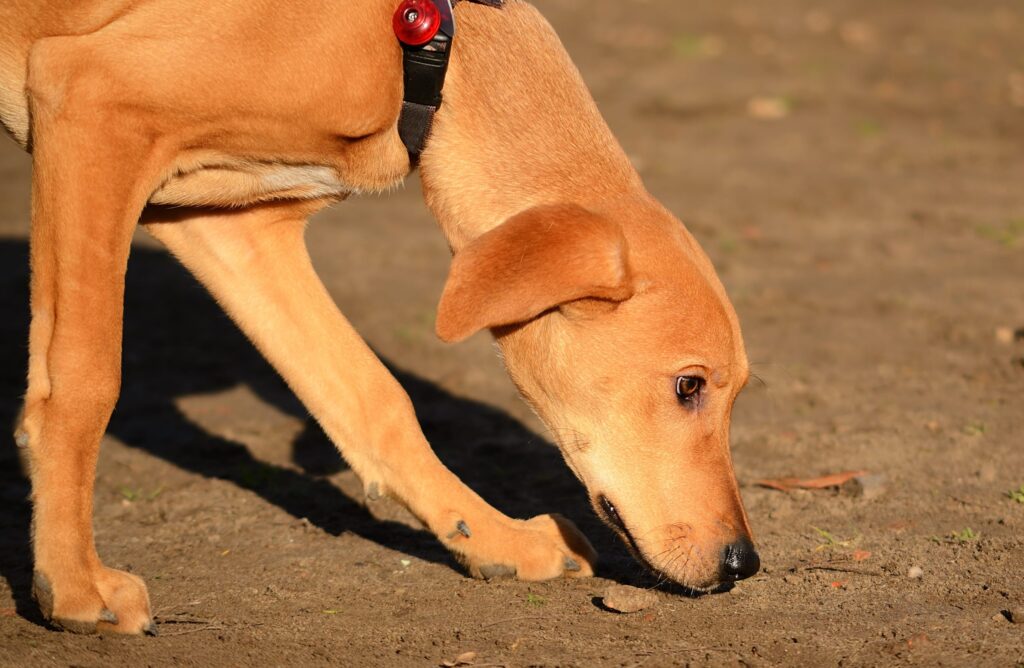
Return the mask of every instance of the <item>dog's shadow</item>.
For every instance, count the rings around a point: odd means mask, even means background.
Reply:
[[[457,568],[446,550],[428,533],[394,522],[380,521],[323,476],[345,467],[341,457],[284,384],[196,281],[166,253],[136,246],[130,260],[126,298],[122,396],[108,430],[121,441],[195,474],[226,480],[255,493],[268,502],[334,535],[347,531],[401,552]],[[520,518],[556,510],[575,520],[601,554],[600,574],[623,582],[650,583],[616,538],[593,515],[583,489],[571,475],[555,448],[515,419],[493,407],[451,395],[433,383],[390,366],[413,400],[422,428],[440,457],[459,477],[502,511]],[[282,411],[306,419],[305,429],[292,442],[293,468],[258,460],[245,445],[207,432],[183,414],[178,405],[179,398],[231,388],[245,382],[264,401]],[[28,324],[28,249],[25,241],[0,239],[0,424],[12,425],[24,391]],[[0,446],[0,574],[12,589],[19,613],[39,619],[30,595],[31,566],[29,485],[21,473],[14,446]]]

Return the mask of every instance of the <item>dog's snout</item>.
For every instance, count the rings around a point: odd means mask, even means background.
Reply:
[[[757,573],[760,567],[760,559],[751,541],[744,537],[726,546],[723,552],[722,567],[723,579],[727,581],[735,581],[747,578]]]

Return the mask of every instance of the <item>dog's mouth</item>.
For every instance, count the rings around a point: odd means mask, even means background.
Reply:
[[[635,545],[633,538],[625,524],[621,518],[616,508],[607,497],[602,494],[596,497],[596,505],[598,512],[602,519],[613,528],[620,532],[631,544]]]
[[[634,559],[639,563],[652,575],[657,578],[659,585],[663,583],[671,583],[678,588],[683,595],[696,597],[716,590],[720,585],[715,585],[708,587],[695,587],[681,582],[650,562],[640,549],[637,542],[614,505],[604,494],[598,494],[592,502],[599,517],[620,535]]]
[[[633,557],[649,571],[660,578],[668,577],[663,572],[653,566],[643,554],[634,538],[612,502],[604,494],[599,494],[594,501],[594,505],[600,518],[618,533],[626,544]]]

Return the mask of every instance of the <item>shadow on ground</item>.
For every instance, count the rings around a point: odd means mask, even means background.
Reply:
[[[345,467],[334,448],[280,379],[206,293],[171,257],[164,253],[137,246],[130,261],[126,295],[123,393],[108,430],[119,440],[195,474],[226,480],[253,492],[297,518],[304,518],[333,536],[348,531],[389,548],[459,568],[431,534],[373,518],[362,505],[348,497],[324,477]],[[556,449],[506,413],[481,403],[456,397],[426,380],[391,367],[413,400],[424,432],[444,462],[469,485],[504,512],[521,518],[555,510],[574,518],[602,554],[601,575],[634,584],[647,579],[610,532],[594,518],[582,488],[574,481]],[[178,398],[232,388],[241,382],[248,384],[263,400],[285,412],[306,418],[306,427],[292,444],[293,459],[299,470],[258,460],[244,445],[209,433],[188,419],[177,407]],[[28,250],[25,241],[0,240],[0,423],[13,425],[24,389],[28,324]],[[29,486],[20,469],[15,447],[0,447],[0,498],[5,510],[0,517],[0,574],[11,586],[19,613],[39,620],[30,596],[31,564],[29,546],[30,517]]]

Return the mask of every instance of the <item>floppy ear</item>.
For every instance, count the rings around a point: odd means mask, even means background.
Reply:
[[[572,301],[588,298],[621,301],[630,297],[633,289],[627,262],[627,245],[621,227],[612,221],[572,204],[536,206],[518,214],[471,242],[455,255],[439,305],[436,326],[437,335],[446,342],[462,341],[481,329],[524,322],[546,311]]]

